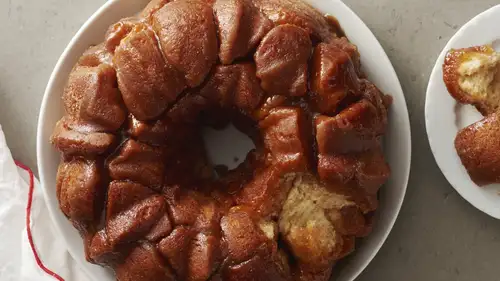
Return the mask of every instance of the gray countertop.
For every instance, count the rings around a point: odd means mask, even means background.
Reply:
[[[348,5],[360,16],[376,35],[388,54],[398,74],[404,90],[410,114],[413,144],[412,172],[404,205],[394,229],[382,249],[358,280],[363,281],[383,280],[390,281],[456,280],[460,281],[499,280],[500,222],[478,211],[461,198],[447,182],[436,165],[429,147],[425,129],[424,116],[425,90],[430,73],[438,54],[456,30],[474,16],[500,2],[493,0],[344,0]],[[105,0],[0,0],[0,84],[0,121],[15,158],[35,168],[36,164],[35,142],[37,117],[45,86],[56,61],[71,38],[83,23]]]

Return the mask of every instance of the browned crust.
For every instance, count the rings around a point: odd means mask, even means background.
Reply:
[[[485,115],[492,113],[493,109],[489,106],[485,100],[480,100],[474,97],[462,90],[459,84],[460,75],[458,72],[459,67],[465,60],[464,55],[474,52],[477,53],[486,53],[491,51],[490,46],[475,46],[473,47],[458,49],[452,49],[447,53],[443,67],[443,80],[451,96],[461,103],[474,105],[481,114]]]
[[[459,156],[471,179],[474,182],[479,186],[483,186],[488,184],[500,182],[500,116],[496,113],[490,115],[486,118],[467,127],[459,131],[455,139],[455,147]]]

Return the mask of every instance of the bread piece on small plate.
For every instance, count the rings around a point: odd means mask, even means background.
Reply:
[[[446,56],[443,66],[443,78],[449,92],[458,102],[466,104],[472,104],[485,116],[494,112],[500,107],[500,53],[495,52],[491,45],[479,46],[461,49],[451,49]]]
[[[500,113],[497,112],[490,115],[482,120],[471,125],[459,131],[455,139],[455,146],[458,154],[463,164],[471,178],[477,185],[482,186],[493,183],[500,183]]]

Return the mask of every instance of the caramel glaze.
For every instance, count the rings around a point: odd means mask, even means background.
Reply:
[[[333,32],[339,37],[346,37],[346,35],[340,23],[337,18],[331,15],[326,15],[325,18],[331,27],[332,32]]]
[[[83,236],[88,261],[114,268],[119,281],[170,280],[327,280],[336,261],[353,251],[355,238],[368,235],[377,203],[377,191],[391,173],[382,155],[380,140],[384,133],[391,99],[379,91],[361,72],[358,49],[348,41],[338,21],[332,16],[324,17],[305,4],[288,0],[257,1],[241,0],[218,0],[207,3],[200,0],[175,1],[153,0],[139,17],[123,19],[109,28],[105,42],[88,50],[74,68],[64,94],[67,115],[58,123],[51,140],[64,156],[58,174],[57,192],[61,209]],[[319,193],[336,202],[345,200],[345,206],[332,207],[329,221],[339,234],[330,241],[301,241],[301,234],[278,234],[281,208],[302,176],[304,184],[312,181]],[[207,157],[200,130],[204,125],[220,130],[230,123],[252,139],[256,147],[235,170],[214,166]],[[323,260],[317,264],[310,264],[296,257],[307,254],[307,250]],[[210,14],[214,4],[214,20],[199,19],[195,13]],[[213,43],[217,41],[225,48],[218,54]],[[276,7],[281,17],[276,18],[271,7]],[[248,26],[238,34],[238,25]],[[312,231],[298,225],[297,231]],[[324,256],[314,250],[330,251]],[[89,95],[93,98],[82,105]],[[118,89],[123,99],[116,96]]]

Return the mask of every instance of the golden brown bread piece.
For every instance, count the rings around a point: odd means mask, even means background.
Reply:
[[[365,152],[342,154],[320,154],[318,157],[318,174],[321,179],[330,182],[334,182],[342,184],[350,184],[354,183],[363,189],[368,194],[375,195],[380,187],[386,182],[390,174],[390,169],[384,158],[382,150],[379,146]]]
[[[184,89],[186,85],[181,73],[163,58],[156,36],[149,26],[141,23],[134,25],[130,31],[121,41],[115,50],[113,61],[117,73],[118,83],[124,102],[130,112],[139,120],[148,120],[156,118],[164,112]]]
[[[254,55],[255,62],[257,67],[257,75],[261,80],[261,86],[267,92],[274,95],[299,96],[305,95],[307,91],[308,79],[308,61],[311,54],[312,44],[307,32],[302,28],[292,25],[287,24],[278,26],[272,29],[262,40]]]
[[[80,155],[92,156],[104,154],[112,148],[116,141],[116,137],[110,133],[101,132],[99,127],[83,122],[75,120],[68,116],[64,117],[58,121],[51,137],[51,143],[67,157],[69,156]]]
[[[212,8],[201,0],[186,0],[169,2],[152,15],[152,26],[158,37],[165,57],[170,64],[183,73],[187,83],[191,87],[197,86],[202,82],[216,60],[217,56],[217,38],[215,25]]]
[[[349,241],[351,236],[358,237],[366,235],[371,228],[367,223],[362,212],[351,194],[345,193],[337,193],[334,186],[329,187],[321,183],[313,175],[305,174],[297,176],[285,202],[279,220],[279,228],[281,235],[300,264],[307,266],[312,272],[320,272],[326,270],[336,261],[353,250],[354,245]],[[348,242],[351,248],[346,250],[343,246]]]
[[[288,262],[277,249],[277,229],[275,222],[261,219],[250,210],[245,207],[234,207],[229,212],[221,221],[221,226],[226,248],[227,257],[221,270],[222,274],[222,280],[234,281],[243,280],[290,280],[290,273],[287,264]]]
[[[385,129],[385,122],[383,118],[378,116],[377,109],[372,103],[365,99],[362,100],[353,104],[336,115],[332,117],[322,115],[315,117],[316,133],[316,138],[319,153],[344,153],[364,151],[378,146],[378,138]]]
[[[310,34],[312,38],[322,41],[328,41],[336,37],[337,35],[328,21],[321,13],[313,8],[305,2],[292,0],[254,0],[254,4],[276,25],[291,24],[295,25],[304,29]]]
[[[116,266],[115,269],[116,276],[119,281],[174,281],[176,278],[170,267],[164,263],[163,259],[158,252],[154,245],[147,243],[143,243],[133,249],[124,261]]]
[[[283,168],[282,172],[288,172],[307,171],[310,165],[309,163],[311,155],[311,141],[308,132],[310,132],[310,123],[303,110],[299,108],[283,107],[276,107],[271,110],[266,118],[259,122],[259,126],[267,155],[266,157],[269,162],[274,164],[278,164]]]
[[[99,219],[100,214],[103,207],[103,202],[105,191],[105,186],[103,180],[103,169],[97,161],[79,160],[74,160],[67,162],[63,162],[59,167],[57,175],[56,191],[58,200],[62,211],[79,231],[84,237],[88,232],[92,232],[95,221]]]
[[[199,94],[224,109],[235,109],[249,116],[258,108],[265,93],[261,87],[259,81],[256,76],[256,69],[254,63],[240,63],[242,64],[224,65],[219,65],[214,68],[213,73],[204,86],[200,89]]]
[[[483,115],[487,115],[496,111],[500,104],[500,54],[495,52],[492,46],[487,45],[461,49],[453,49],[448,52],[443,65],[443,78],[449,92],[456,100],[462,103],[474,105]]]
[[[220,43],[219,58],[223,64],[230,64],[237,58],[245,57],[250,51],[256,47],[265,34],[267,34],[272,27],[272,23],[256,8],[251,0],[216,0],[213,6],[218,27],[218,31],[220,39]]]
[[[219,224],[224,210],[211,198],[196,192],[187,192],[182,190],[177,187],[171,187],[166,192],[166,196],[169,207],[169,214],[172,224],[176,226],[172,232],[158,243],[158,247],[163,256],[169,261],[177,275],[186,280],[205,280],[212,275],[215,270],[220,264],[222,260],[222,256],[220,244],[221,240],[221,229]]]
[[[144,235],[148,233],[152,227],[163,215],[166,211],[166,203],[163,197],[159,195],[154,195],[143,200],[107,220],[105,228],[108,239],[112,247],[124,243],[136,241]]]
[[[252,180],[245,185],[235,196],[235,199],[238,204],[249,206],[262,217],[271,217],[276,218],[281,211],[283,203],[286,198],[295,178],[295,175],[291,173],[285,174],[281,168],[275,167],[269,167],[261,171],[258,171]]]
[[[259,108],[255,111],[253,115],[253,119],[257,121],[260,121],[266,118],[274,108],[276,108],[282,106],[290,105],[290,103],[288,99],[284,96],[277,95],[273,95],[268,97],[267,97]]]
[[[101,64],[105,64],[112,65],[112,55],[107,49],[104,43],[102,43],[95,46],[91,47],[85,51],[78,61],[77,65],[87,67],[95,67]]]
[[[114,249],[109,242],[106,234],[105,229],[102,229],[96,233],[92,238],[88,247],[88,252],[87,261],[98,264],[112,266],[118,262],[119,260],[123,259],[124,254],[122,252],[114,251]]]
[[[159,148],[146,145],[131,139],[128,139],[120,148],[117,155],[110,159],[108,166],[110,177],[115,180],[132,180],[150,187],[157,188],[161,188],[163,180],[165,165],[163,159],[164,155],[162,150]]]
[[[312,60],[312,65],[311,90],[314,94],[313,98],[314,104],[320,113],[331,115],[335,113],[341,103],[348,95],[352,96],[356,93],[360,91],[361,85],[359,79],[360,69],[359,54],[356,46],[352,45],[345,37],[338,39],[334,39],[328,43],[320,43],[315,47]]]
[[[112,181],[109,185],[107,193],[106,220],[110,220],[119,213],[128,209],[136,203],[136,202],[141,201],[155,194],[152,189],[137,183],[128,181]]]
[[[480,186],[492,183],[500,182],[500,121],[500,117],[498,113],[494,113],[483,119],[459,131],[455,139],[455,147],[460,158],[463,164],[473,181]]]
[[[193,229],[189,227],[181,225],[173,230],[170,235],[163,239],[158,243],[158,249],[162,256],[164,256],[175,271],[176,275],[185,280],[188,274],[187,270],[188,260],[188,251],[194,237],[195,233]]]
[[[300,0],[153,0],[136,16],[122,19],[108,28],[103,42],[86,50],[71,72],[63,97],[66,114],[56,125],[51,141],[63,156],[57,177],[57,196],[62,211],[81,233],[88,261],[114,269],[118,281],[184,280],[193,281],[328,281],[334,264],[354,250],[357,239],[370,234],[379,189],[388,179],[390,170],[384,158],[380,143],[388,121],[387,112],[391,100],[362,75],[357,47],[344,38],[339,25]],[[230,122],[256,144],[236,170],[225,169],[208,158],[202,133],[203,126],[221,129]]]
[[[144,237],[148,240],[152,242],[158,242],[163,238],[167,236],[171,233],[173,229],[173,225],[169,217],[168,212],[165,212],[162,216],[150,230],[149,233]]]
[[[101,64],[94,67],[77,66],[71,73],[63,94],[63,102],[67,113],[75,119],[86,121],[100,126],[107,131],[115,131],[120,128],[126,117],[124,108],[122,98],[117,88],[116,75],[116,70],[107,64]]]
[[[145,24],[142,23],[140,18],[132,17],[127,17],[129,18],[124,18],[120,20],[114,24],[110,26],[106,32],[104,41],[102,44],[104,49],[110,54],[114,54],[116,49],[120,44],[122,39],[126,37],[137,25],[141,26]]]

